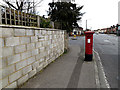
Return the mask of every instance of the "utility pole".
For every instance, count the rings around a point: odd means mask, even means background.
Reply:
[[[86,32],[87,30],[87,19],[86,21]]]
[[[120,0],[118,3],[118,23],[120,26]]]

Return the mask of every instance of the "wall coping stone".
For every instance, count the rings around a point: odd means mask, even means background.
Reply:
[[[67,30],[63,30],[51,28],[44,28],[34,27],[22,26],[10,25],[6,25],[0,24],[0,27],[5,28],[16,28],[23,29],[27,29],[40,30],[53,31],[65,31]]]

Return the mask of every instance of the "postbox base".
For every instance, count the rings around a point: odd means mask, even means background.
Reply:
[[[85,61],[92,61],[92,59],[93,55],[91,54],[85,54]]]

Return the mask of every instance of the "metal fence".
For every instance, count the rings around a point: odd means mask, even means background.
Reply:
[[[18,11],[4,6],[0,6],[0,24],[13,25],[29,26],[36,27],[40,27],[40,16],[28,13]]]

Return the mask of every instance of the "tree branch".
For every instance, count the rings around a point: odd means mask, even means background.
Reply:
[[[17,9],[14,5],[9,2],[6,1],[7,4],[12,7],[16,9]]]

